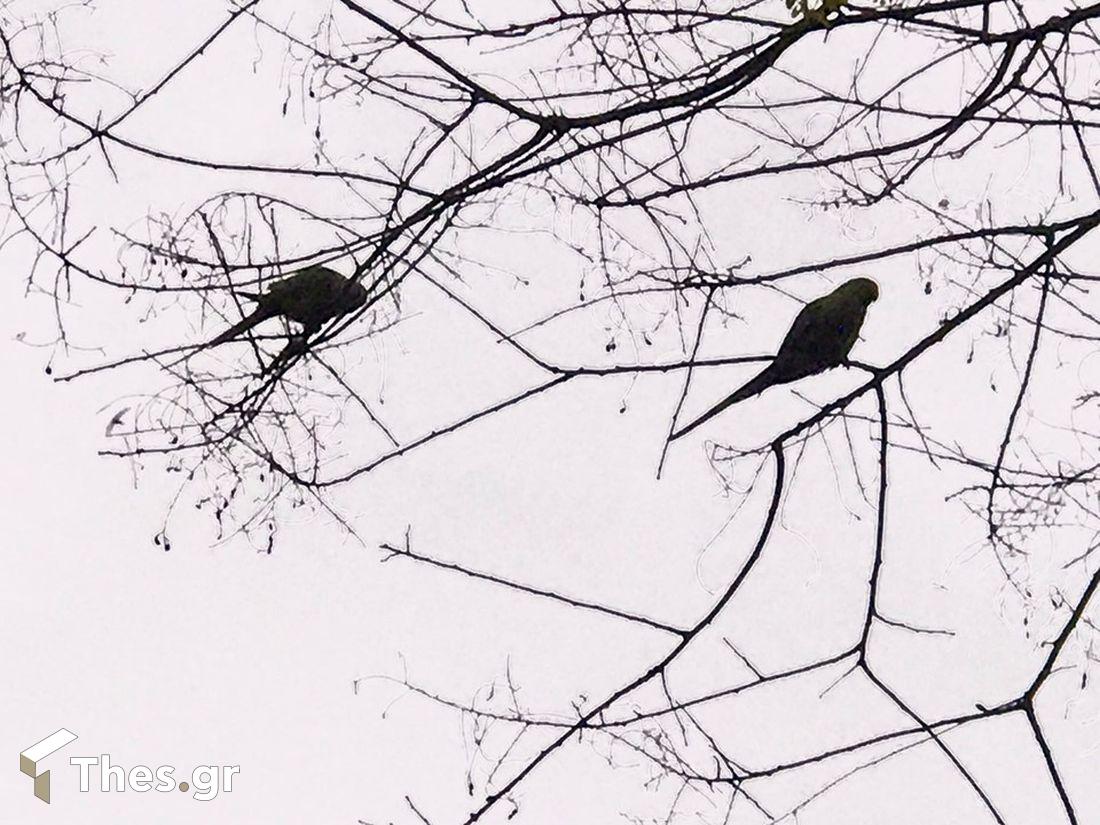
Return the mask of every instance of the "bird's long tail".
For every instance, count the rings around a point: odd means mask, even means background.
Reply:
[[[250,329],[275,314],[262,308],[257,309],[220,334],[203,346],[203,349],[211,348],[237,338]]]
[[[691,422],[673,433],[668,440],[673,441],[689,433],[710,419],[734,404],[747,399],[758,394],[776,383],[781,383],[783,379],[776,375],[771,364],[762,371],[720,402]]]

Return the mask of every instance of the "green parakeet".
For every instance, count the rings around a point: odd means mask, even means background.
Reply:
[[[272,284],[266,292],[259,294],[237,292],[258,304],[254,311],[209,342],[206,346],[213,347],[237,338],[253,327],[270,318],[281,316],[301,324],[306,335],[312,334],[328,321],[354,311],[366,303],[368,292],[362,285],[326,267],[317,265],[305,268]]]
[[[759,394],[771,386],[791,382],[843,364],[858,337],[868,306],[879,297],[878,284],[867,278],[856,278],[843,284],[828,294],[809,303],[799,312],[771,364],[748,382],[695,420],[672,434],[670,441],[683,436],[735,403]]]

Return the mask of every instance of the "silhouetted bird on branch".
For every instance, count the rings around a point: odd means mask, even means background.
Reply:
[[[263,293],[236,292],[257,303],[255,310],[205,345],[206,348],[217,346],[240,337],[246,332],[266,320],[275,317],[283,317],[302,325],[302,338],[307,337],[318,331],[326,322],[350,313],[363,306],[368,299],[368,292],[362,285],[326,267],[317,265],[308,267],[274,283]]]
[[[799,312],[771,364],[751,380],[695,420],[672,434],[669,441],[680,438],[732,405],[762,392],[772,386],[798,380],[844,364],[858,337],[868,306],[879,297],[879,288],[875,282],[867,278],[856,278],[843,284],[830,293],[809,303]]]

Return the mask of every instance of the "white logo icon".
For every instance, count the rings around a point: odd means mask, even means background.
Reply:
[[[77,735],[66,729],[62,728],[26,749],[20,753],[20,771],[34,779],[34,795],[45,803],[50,803],[50,774],[49,770],[39,773],[39,763],[47,757],[78,738]]]

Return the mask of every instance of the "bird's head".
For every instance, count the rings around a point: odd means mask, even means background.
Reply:
[[[362,285],[359,281],[354,281],[351,286],[351,293],[350,297],[353,304],[357,308],[363,305],[367,302],[369,295],[367,288]]]
[[[864,277],[859,277],[851,280],[842,285],[841,289],[846,292],[862,304],[866,306],[877,300],[879,296],[879,287],[875,281]]]

